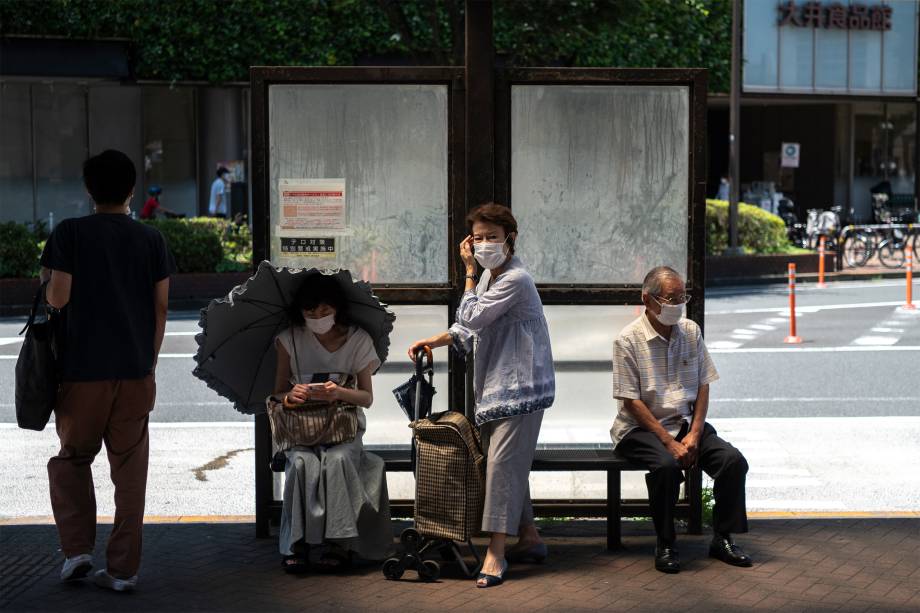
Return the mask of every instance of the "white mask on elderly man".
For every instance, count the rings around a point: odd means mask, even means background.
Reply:
[[[481,266],[488,269],[494,269],[500,266],[505,262],[507,255],[504,249],[507,239],[501,243],[489,242],[474,243],[474,257]]]
[[[653,296],[653,299],[660,305],[661,311],[656,317],[661,324],[667,326],[672,326],[677,324],[683,315],[684,307],[684,303],[674,305],[665,303],[663,303]]]

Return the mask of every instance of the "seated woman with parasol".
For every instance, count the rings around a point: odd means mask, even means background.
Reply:
[[[383,460],[364,451],[362,441],[366,425],[364,410],[373,404],[372,375],[381,363],[372,338],[363,328],[350,324],[348,298],[339,282],[331,275],[317,273],[307,276],[296,290],[288,314],[293,325],[274,338],[278,356],[273,397],[281,401],[270,413],[273,429],[278,436],[278,416],[290,417],[305,407],[327,406],[330,412],[318,411],[328,419],[353,420],[350,433],[347,424],[329,421],[320,428],[345,430],[344,437],[325,432],[321,443],[310,446],[297,443],[281,451],[284,456],[285,483],[279,541],[285,572],[304,572],[308,568],[310,547],[323,547],[314,568],[323,571],[339,571],[349,566],[353,552],[366,559],[382,559],[393,542]]]

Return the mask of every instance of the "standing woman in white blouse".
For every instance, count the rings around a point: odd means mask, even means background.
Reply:
[[[502,584],[509,560],[544,560],[548,551],[534,524],[528,479],[544,410],[553,404],[555,391],[554,369],[548,329],[539,295],[533,280],[514,253],[514,244],[517,237],[517,222],[507,207],[489,202],[474,209],[466,218],[472,234],[460,243],[460,256],[466,268],[465,292],[457,311],[455,324],[445,333],[415,342],[408,351],[411,359],[421,347],[450,346],[462,356],[474,351],[475,361],[474,388],[476,425],[480,427],[484,451],[487,457],[485,502],[482,529],[492,535],[477,585],[484,588]],[[519,536],[516,545],[506,552],[506,535]],[[476,261],[485,269],[477,284]]]

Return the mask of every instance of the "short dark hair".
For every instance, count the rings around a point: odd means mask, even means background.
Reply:
[[[348,324],[348,300],[342,287],[337,279],[330,275],[317,272],[306,277],[295,291],[294,298],[289,309],[289,317],[292,323],[301,326],[306,324],[302,313],[304,309],[309,310],[325,304],[335,309],[336,313],[336,324]]]
[[[216,172],[216,176],[219,177],[224,174],[230,172],[229,169],[223,166],[218,167],[218,168]]]
[[[479,222],[485,222],[501,226],[505,232],[506,237],[513,233],[517,233],[518,229],[518,225],[516,220],[507,206],[493,202],[487,202],[478,206],[468,213],[466,220],[470,231],[474,223]],[[510,252],[514,254],[514,240],[510,240]]]
[[[85,186],[96,205],[122,205],[134,189],[136,181],[136,169],[130,158],[120,151],[109,149],[86,160],[83,165],[82,174]]]

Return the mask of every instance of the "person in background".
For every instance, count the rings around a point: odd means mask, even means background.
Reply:
[[[226,167],[220,166],[216,172],[216,177],[211,185],[208,214],[213,217],[227,218],[229,210],[230,180],[231,173]]]
[[[730,179],[727,174],[723,174],[720,179],[720,183],[718,189],[716,197],[717,200],[721,200],[728,201],[730,197]]]
[[[145,220],[155,219],[161,213],[168,217],[184,217],[184,215],[175,212],[162,205],[159,201],[160,196],[162,192],[162,188],[157,185],[151,185],[148,189],[149,197],[145,202],[140,214],[140,219]]]
[[[123,592],[135,588],[141,560],[142,538],[149,451],[148,420],[155,401],[155,369],[165,330],[170,276],[176,267],[159,230],[134,220],[128,215],[136,178],[135,166],[124,153],[110,149],[87,160],[83,166],[83,182],[94,204],[94,214],[60,221],[48,239],[40,260],[42,281],[47,281],[46,298],[49,305],[63,311],[65,326],[62,355],[58,358],[62,381],[55,410],[55,423],[61,451],[47,463],[51,502],[65,560],[60,576],[63,581],[81,580],[92,570],[96,533],[96,504],[91,466],[104,442],[107,451],[114,490],[115,511],[114,524],[106,549],[107,566],[94,574],[96,585]]]
[[[719,377],[706,348],[698,324],[682,317],[684,306],[689,300],[682,277],[672,268],[661,266],[651,270],[644,279],[641,297],[646,311],[624,328],[614,342],[613,363],[613,396],[618,402],[618,414],[611,429],[611,437],[617,452],[629,461],[648,467],[646,479],[653,522],[658,539],[654,567],[664,573],[679,573],[680,564],[675,544],[674,512],[684,471],[698,465],[714,479],[713,539],[710,544],[709,556],[735,566],[750,567],[753,561],[732,540],[731,534],[748,532],[745,496],[745,484],[748,465],[740,451],[718,436],[716,431],[706,420],[709,401],[709,385]]]

